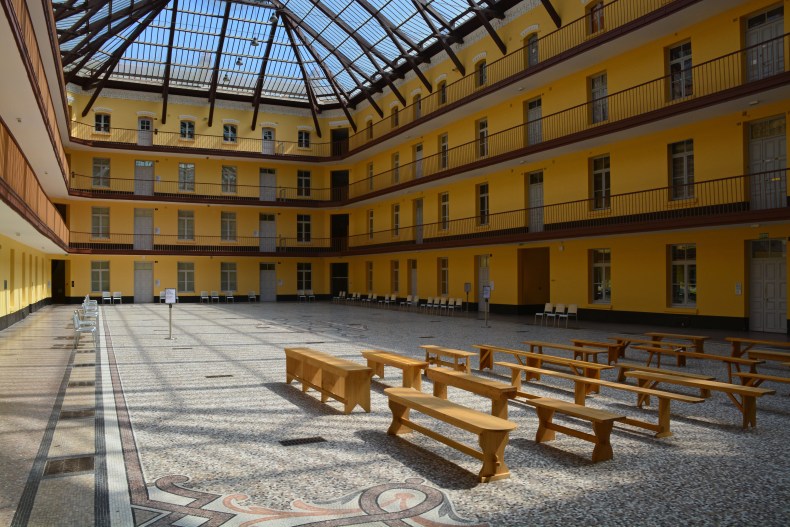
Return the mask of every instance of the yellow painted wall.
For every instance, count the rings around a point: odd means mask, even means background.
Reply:
[[[13,239],[0,235],[0,316],[10,315],[26,308],[31,305],[50,297],[50,257],[39,250],[35,250]]]

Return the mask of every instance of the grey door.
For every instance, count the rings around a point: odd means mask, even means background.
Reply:
[[[750,314],[749,318],[750,330],[785,334],[787,330],[787,282],[786,259],[786,241],[781,239],[766,239],[751,242],[750,279],[749,287],[750,295]]]
[[[142,209],[134,208],[134,241],[133,246],[134,250],[153,250],[154,221],[153,220],[153,209]]]
[[[262,252],[270,252],[272,253],[276,251],[276,226],[275,215],[271,214],[259,214],[259,250]]]
[[[274,169],[261,168],[259,171],[260,197],[260,201],[267,201],[272,202],[276,201],[276,174]]]
[[[527,145],[534,145],[542,141],[542,102],[540,97],[527,102]]]
[[[528,198],[529,208],[528,218],[529,224],[529,232],[542,232],[544,227],[543,220],[543,171],[530,173],[529,176],[529,194]]]
[[[138,145],[145,146],[151,146],[153,143],[153,122],[152,118],[148,117],[139,117],[138,120]]]
[[[417,271],[417,261],[413,259],[409,259],[408,262],[409,273],[408,280],[409,280],[408,287],[409,294],[411,294],[413,298],[415,303],[418,296],[417,280],[418,276]]]
[[[259,268],[260,278],[260,302],[275,302],[277,294],[277,283],[275,267],[275,263],[261,263]]]
[[[149,196],[153,195],[154,187],[154,161],[148,161],[136,160],[135,165],[134,180],[135,178],[134,193],[136,195],[142,195]]]
[[[787,207],[786,148],[786,122],[784,116],[778,116],[749,124],[748,132],[749,136],[749,157],[751,197],[751,209],[758,210]]]
[[[489,255],[478,255],[476,258],[476,264],[478,271],[478,309],[479,313],[485,313],[490,303],[486,303],[484,299],[483,287],[488,286],[489,284],[490,273],[489,262]]]
[[[275,130],[272,128],[262,128],[262,153],[264,154],[275,155]]]
[[[772,76],[784,71],[784,47],[783,39],[779,38],[783,33],[783,7],[779,6],[750,17],[746,22],[746,32],[745,39],[747,48],[746,61],[747,81],[754,81]]]
[[[417,199],[413,201],[414,205],[414,218],[415,240],[416,244],[421,244],[423,241],[423,199]]]
[[[423,175],[423,146],[421,143],[414,146],[414,170],[415,178],[421,178]]]
[[[153,284],[153,262],[134,262],[134,303],[149,303],[154,301]]]

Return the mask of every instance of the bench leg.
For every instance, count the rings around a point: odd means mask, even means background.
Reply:
[[[481,371],[484,369],[493,369],[493,353],[490,349],[480,348],[479,371]]]
[[[515,388],[516,386],[517,391],[520,391],[522,386],[521,376],[521,372],[519,370],[513,369],[511,371],[511,383]]]
[[[749,426],[756,428],[756,396],[746,396],[745,394],[742,398],[743,428],[748,430]]]
[[[447,400],[447,385],[439,382],[434,382],[433,393],[434,396],[443,399]]]
[[[413,430],[403,423],[404,420],[409,418],[409,408],[390,399],[389,406],[393,416],[392,422],[386,434],[393,435],[397,435],[411,433]]]
[[[421,392],[421,368],[417,367],[408,367],[403,369],[403,387],[410,387],[415,389]]]
[[[536,408],[539,420],[539,425],[535,439],[536,443],[540,443],[554,440],[556,436],[556,432],[549,428],[553,421],[554,409],[548,408]]]
[[[610,440],[610,436],[613,426],[613,422],[607,421],[608,422],[593,423],[593,430],[596,437],[596,441],[592,457],[592,461],[595,462],[609,460],[613,458],[613,454]]]
[[[508,419],[508,403],[507,399],[492,399],[492,409],[491,413],[495,416],[504,419]]]
[[[673,435],[670,429],[670,412],[671,400],[660,396],[659,401],[658,426],[658,430],[654,437],[660,438],[669,437]]]
[[[504,451],[508,441],[509,431],[483,431],[480,436],[479,442],[483,455],[483,465],[479,473],[479,481],[484,483],[506,478],[510,477],[510,472],[504,461]]]

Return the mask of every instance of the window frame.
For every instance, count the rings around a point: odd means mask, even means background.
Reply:
[[[366,214],[367,218],[367,232],[369,240],[373,240],[374,236],[374,209],[368,209]]]
[[[296,273],[297,277],[297,290],[301,290],[304,291],[313,289],[312,284],[312,264],[308,262],[297,262],[296,267],[297,265]]]
[[[475,75],[475,87],[480,88],[485,86],[488,80],[487,75],[487,63],[485,59],[482,59],[476,63],[474,67]]]
[[[442,81],[438,83],[437,88],[438,105],[442,105],[446,104],[448,100],[447,97],[447,81]]]
[[[95,157],[92,160],[92,179],[91,184],[93,188],[111,188],[111,158]],[[106,172],[102,174],[97,174],[97,170],[101,171],[103,168]],[[105,161],[107,167],[103,166]]]
[[[110,291],[110,262],[105,260],[101,260],[99,261],[91,261],[91,292],[99,292]]]
[[[437,292],[439,296],[449,296],[449,258],[445,257],[437,257]]]
[[[695,195],[694,176],[694,150],[693,139],[688,139],[668,144],[668,169],[670,193],[670,200],[677,200],[694,199]],[[678,162],[682,165],[679,168]],[[677,172],[682,169],[682,173]]]
[[[177,293],[193,293],[195,290],[195,271],[194,262],[177,262]]]
[[[611,249],[607,248],[589,249],[590,281],[590,304],[599,304],[610,305],[612,296],[611,276]],[[600,297],[598,297],[597,291],[600,291]]]
[[[488,226],[490,222],[490,188],[488,182],[484,182],[476,185],[476,206],[477,226]]]
[[[296,239],[297,243],[311,243],[311,214],[297,214],[296,229]]]
[[[110,207],[91,207],[91,239],[110,239]]]
[[[591,210],[597,211],[608,210],[611,208],[611,161],[609,153],[590,158],[589,162],[590,172],[590,190]],[[600,162],[601,166],[596,165]]]
[[[396,203],[391,206],[391,211],[392,233],[393,237],[398,237],[400,229],[400,203]]]
[[[237,186],[238,170],[236,166],[232,165],[223,165],[221,169],[221,192],[225,194],[237,194]]]
[[[195,192],[195,164],[193,163],[179,162],[178,167],[178,192]]]
[[[693,53],[691,40],[686,40],[666,48],[667,73],[668,83],[668,98],[672,101],[688,97],[693,96]],[[679,50],[681,54],[687,46],[687,54],[680,55],[673,59],[672,56],[675,51]]]
[[[439,169],[445,169],[449,168],[449,133],[444,133],[438,136],[439,163]]]
[[[221,241],[232,242],[237,242],[237,217],[235,212],[220,211]]]
[[[311,144],[310,137],[310,130],[298,130],[297,137],[297,147],[301,149],[309,149]]]
[[[399,260],[390,260],[390,292],[395,294],[399,293],[400,277]]]
[[[311,182],[312,178],[310,170],[306,170],[299,169],[297,172],[297,197],[311,197]]]
[[[368,294],[373,292],[374,277],[373,262],[371,261],[366,261],[365,264],[366,278],[365,276],[366,282],[367,290]]]
[[[220,262],[220,289],[224,292],[235,292],[238,290],[237,275],[237,264],[234,262]]]
[[[390,125],[392,129],[399,127],[400,123],[399,116],[399,107],[396,105],[391,108],[390,121]]]
[[[489,153],[488,128],[488,121],[487,116],[476,121],[475,126],[476,139],[478,144],[477,153],[478,157],[487,157]]]
[[[590,106],[590,120],[592,124],[604,123],[609,120],[608,93],[608,76],[607,72],[602,72],[591,76],[590,75],[588,83]],[[596,81],[600,82],[596,87]]]
[[[186,119],[180,121],[179,136],[180,140],[189,141],[194,141],[195,137],[195,121]]]
[[[104,112],[95,113],[94,120],[94,133],[103,134],[110,134],[112,129],[111,126],[111,114]]]
[[[669,295],[669,307],[688,308],[693,308],[697,307],[697,276],[696,244],[692,243],[685,243],[683,244],[672,244],[667,247],[669,260],[668,271],[669,276],[667,281],[669,286],[668,297]],[[682,276],[682,280],[679,284],[676,280],[676,270],[681,270]],[[680,289],[683,291],[681,300],[677,301],[676,291]],[[689,259],[688,252],[693,249],[693,257]],[[692,288],[694,293],[689,293]]]
[[[443,192],[438,194],[438,208],[439,230],[446,231],[449,227],[450,206],[449,199],[449,192]]]
[[[238,144],[238,127],[236,124],[226,123],[223,126],[223,143],[230,144]]]
[[[605,30],[604,1],[602,0],[596,0],[589,5],[586,10],[586,16],[588,21],[587,26],[587,32],[589,36],[596,35]]]
[[[391,156],[391,167],[392,165],[391,173],[391,177],[392,183],[398,183],[400,180],[400,156],[399,152],[394,152]]]
[[[178,233],[177,236],[179,241],[195,241],[195,222],[194,211],[190,210],[177,210]]]

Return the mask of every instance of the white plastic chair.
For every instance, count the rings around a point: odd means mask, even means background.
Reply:
[[[400,301],[399,306],[401,308],[405,307],[408,309],[410,309],[412,302],[412,295],[407,295],[407,296],[404,300]]]
[[[307,301],[315,301],[316,299],[316,297],[313,290],[312,289],[308,289],[306,292]]]
[[[122,293],[120,292],[113,292],[112,297],[112,301],[113,305],[117,300],[117,303],[122,304]]]
[[[578,326],[578,308],[576,304],[569,304],[566,312],[558,315],[558,319],[557,324],[559,324],[559,319],[565,319],[565,326],[567,329],[569,318],[572,316],[575,320],[575,321]]]
[[[159,296],[159,301],[160,303],[164,303],[165,301],[165,291],[160,291]]]
[[[224,291],[225,297],[225,302],[228,303],[228,302],[235,303],[235,299],[234,295],[232,291],[226,291],[225,293]]]
[[[534,316],[534,322],[536,325],[539,316],[541,320],[542,325],[547,318],[548,314],[553,313],[554,308],[552,303],[545,303],[543,312],[536,312]]]
[[[215,300],[218,304],[220,300],[219,293],[216,291],[211,291],[210,295],[210,299],[212,303],[213,303]]]
[[[548,325],[549,318],[550,320],[551,318],[555,326],[556,326],[559,315],[564,314],[566,310],[565,304],[556,304],[555,309],[552,313],[546,314],[546,325]]]
[[[204,303],[210,303],[210,300],[209,295],[207,291],[201,291],[200,294],[200,303],[206,302]]]
[[[108,291],[103,291],[102,294],[102,303],[108,303],[112,304],[113,302],[111,293]]]
[[[94,346],[96,343],[96,337],[97,327],[95,323],[91,324],[81,320],[77,311],[75,309],[73,316],[73,323],[75,334],[73,348],[76,348],[79,343],[80,338],[82,333],[91,333],[93,336]]]
[[[248,294],[248,302],[256,302],[257,300],[257,295],[255,291],[249,291]]]

